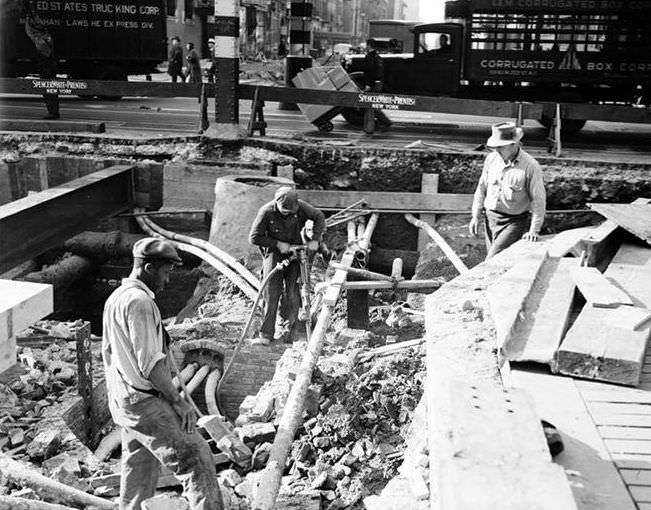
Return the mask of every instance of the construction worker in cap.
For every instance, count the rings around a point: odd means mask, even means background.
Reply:
[[[279,262],[292,256],[290,249],[292,245],[302,245],[301,231],[309,219],[313,221],[313,237],[307,243],[307,248],[312,251],[316,251],[325,229],[325,217],[322,212],[299,198],[296,191],[287,185],[278,189],[273,200],[260,208],[252,225],[249,237],[251,243],[259,247],[263,258],[263,276],[267,276]],[[275,339],[286,342],[294,341],[293,330],[297,322],[298,312],[301,305],[300,290],[298,284],[300,269],[299,262],[295,259],[283,270],[273,275],[264,290],[264,316],[256,343],[267,345]],[[276,318],[278,312],[279,331],[276,331]]]
[[[132,271],[106,301],[103,314],[103,336],[102,351],[110,412],[116,425],[122,427],[122,469],[120,489],[120,509],[140,509],[143,501],[155,495],[160,463],[169,468],[183,485],[183,493],[192,509],[221,510],[223,506],[210,447],[196,429],[197,416],[192,406],[182,398],[172,382],[172,374],[167,359],[169,338],[163,326],[160,312],[154,300],[155,294],[163,289],[174,266],[182,263],[174,247],[170,242],[154,238],[144,238],[134,243]]]
[[[541,168],[537,161],[521,148],[521,141],[524,131],[513,122],[502,122],[492,126],[492,133],[485,145],[493,151],[486,157],[480,179],[474,195],[472,210],[472,218],[469,224],[470,235],[478,236],[480,217],[483,209],[485,213],[485,237],[487,249],[487,260],[520,239],[537,242],[544,219],[546,207],[546,197]]]

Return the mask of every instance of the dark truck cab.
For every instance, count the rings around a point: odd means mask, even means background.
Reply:
[[[560,3],[553,10],[544,0],[531,0],[525,3],[505,2],[490,0],[465,0],[446,3],[446,14],[454,13],[454,21],[444,23],[420,24],[413,27],[413,52],[396,55],[382,55],[384,66],[384,91],[388,93],[504,101],[554,102],[636,104],[647,98],[651,84],[651,30],[651,2],[622,0],[621,5],[581,3],[576,13],[570,4]],[[349,55],[344,67],[361,86],[363,55]],[[568,119],[562,123],[565,132],[579,131],[586,120]],[[352,123],[359,123],[360,116],[344,112],[344,116]],[[543,125],[551,125],[551,115],[542,118]],[[447,40],[446,48],[441,47],[441,37]]]

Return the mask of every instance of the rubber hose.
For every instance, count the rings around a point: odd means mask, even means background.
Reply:
[[[216,392],[218,384],[222,374],[219,370],[215,368],[211,371],[206,379],[205,390],[205,398],[208,414],[221,416],[217,403]]]
[[[210,365],[204,365],[198,370],[194,376],[187,385],[187,393],[190,397],[194,391],[198,388],[201,383],[206,377],[210,370]]]

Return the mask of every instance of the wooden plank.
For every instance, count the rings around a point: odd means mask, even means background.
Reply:
[[[651,415],[631,414],[613,414],[608,412],[604,413],[591,411],[591,414],[595,423],[601,426],[628,426],[651,427]]]
[[[651,503],[638,501],[637,503],[638,507],[638,510],[651,510]]]
[[[631,486],[629,489],[633,497],[637,503],[651,503],[651,487],[645,486]]]
[[[647,404],[651,404],[651,392],[636,390],[626,391],[628,388],[615,387],[612,391],[598,391],[582,390],[581,392],[584,398],[588,402],[598,402]]]
[[[651,416],[651,404],[640,403],[598,402],[591,402],[589,405],[590,411],[599,414],[628,415],[647,415]]]
[[[635,454],[625,454],[613,453],[612,458],[616,466],[620,469],[649,470],[651,470],[651,455]]]
[[[592,209],[611,221],[628,231],[651,246],[651,200],[647,199],[647,204],[636,203],[630,204],[610,204],[592,203],[588,204]]]
[[[581,256],[581,244],[584,238],[590,234],[596,227],[583,227],[579,228],[562,231],[545,241],[545,246],[550,257],[564,257],[571,254],[577,257]]]
[[[472,194],[429,194],[402,192],[338,191],[304,190],[299,190],[299,197],[318,208],[325,209],[342,209],[360,200],[366,200],[367,204],[365,209],[377,211],[386,211],[419,213],[454,212],[470,212],[473,198]]]
[[[635,506],[611,459],[608,451],[588,411],[581,395],[572,379],[545,374],[523,369],[512,369],[512,380],[514,385],[526,391],[532,397],[535,409],[538,415],[556,426],[562,438],[565,450],[553,460],[565,469],[578,508],[582,510],[633,510]]]
[[[616,327],[629,330],[634,330],[643,328],[648,321],[651,320],[651,310],[645,308],[623,307],[618,307],[612,315],[611,313],[611,324]],[[648,359],[644,361],[648,363]]]
[[[432,194],[438,193],[439,174],[424,173],[421,177],[421,193]],[[418,234],[418,250],[420,251],[424,250],[431,240],[427,234],[423,229],[419,229]],[[433,226],[436,222],[436,215],[429,213],[422,213],[419,219]]]
[[[531,361],[548,364],[555,370],[555,355],[566,331],[573,300],[575,287],[569,275],[571,269],[578,267],[579,259],[575,258],[568,258],[554,259],[548,258],[542,267],[532,291],[522,312],[518,317],[518,323],[508,349],[508,358],[512,361]]]
[[[586,253],[585,265],[589,267],[595,267],[602,271],[604,271],[620,245],[623,231],[616,223],[609,221],[605,221],[590,232],[580,241],[580,250]]]
[[[585,306],[568,332],[558,352],[558,366],[561,373],[584,378],[601,380],[634,386],[641,382],[642,368],[651,331],[651,325],[647,324],[636,330],[626,330],[612,325],[612,317],[616,314],[616,310]],[[604,274],[617,286],[624,289],[636,307],[643,308],[651,308],[651,287],[648,283],[651,279],[651,248],[623,243]]]
[[[635,440],[605,439],[604,441],[607,447],[611,452],[615,453],[642,454],[651,454],[651,441],[641,440]]]
[[[604,439],[623,439],[646,440],[651,440],[651,427],[635,427],[613,426],[599,426],[599,432]]]
[[[508,359],[519,359],[518,355],[522,350],[521,339],[517,332],[518,326],[522,321],[522,316],[526,306],[527,300],[547,259],[547,251],[543,248],[538,248],[529,254],[500,277],[498,281],[488,287],[486,293],[490,306],[491,314],[494,321],[497,333],[497,345],[500,350],[498,356]]]
[[[570,270],[570,276],[585,298],[588,303],[596,307],[614,308],[622,304],[633,305],[631,298],[623,291],[606,278],[599,270],[593,267],[575,267]]]
[[[35,322],[50,314],[53,310],[53,285],[9,280],[0,280],[0,372],[5,371],[16,363],[16,336],[19,332]]]
[[[631,485],[647,485],[651,486],[651,470],[631,469],[621,469],[620,473],[626,484]]]
[[[20,131],[43,132],[77,132],[103,133],[106,131],[104,122],[87,122],[59,120],[54,121],[40,120],[6,119],[0,119],[0,131]]]
[[[497,510],[511,510],[527,508],[548,509],[573,509],[577,506],[561,467],[552,463],[543,438],[538,416],[534,413],[526,394],[520,389],[497,388],[479,384],[470,378],[463,380],[453,378],[436,386],[439,397],[432,412],[436,416],[437,430],[427,433],[437,435],[440,442],[449,441],[449,445],[430,445],[430,453],[436,447],[437,494],[440,499],[440,507],[449,510],[474,510],[478,508]],[[441,396],[441,389],[447,394]]]

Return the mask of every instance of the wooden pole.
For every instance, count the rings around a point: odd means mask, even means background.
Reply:
[[[330,281],[330,285],[323,298],[323,304],[293,385],[283,411],[267,464],[259,480],[258,490],[252,506],[252,510],[272,510],[279,491],[288,453],[289,453],[296,431],[301,421],[307,390],[311,382],[313,371],[322,350],[326,331],[330,322],[332,313],[341,292],[342,285],[347,277],[347,271],[338,269]],[[342,258],[341,264],[346,267],[350,267],[355,259],[356,246],[349,246]]]
[[[414,226],[424,229],[441,249],[459,272],[461,274],[468,272],[468,268],[444,239],[435,229],[425,222],[416,218],[411,214],[405,214],[405,219]]]
[[[338,270],[342,270],[346,271],[351,275],[368,280],[387,281],[394,281],[392,277],[387,275],[370,271],[365,269],[346,267],[339,263],[331,263],[330,266]]]
[[[99,510],[114,510],[117,508],[114,503],[53,480],[31,469],[27,466],[12,459],[7,455],[0,453],[0,472],[6,481],[24,487],[30,487],[42,498],[75,506],[84,508],[93,507]]]
[[[4,510],[75,510],[71,507],[48,503],[36,500],[24,499],[25,498],[6,496],[0,496],[0,507]]]

